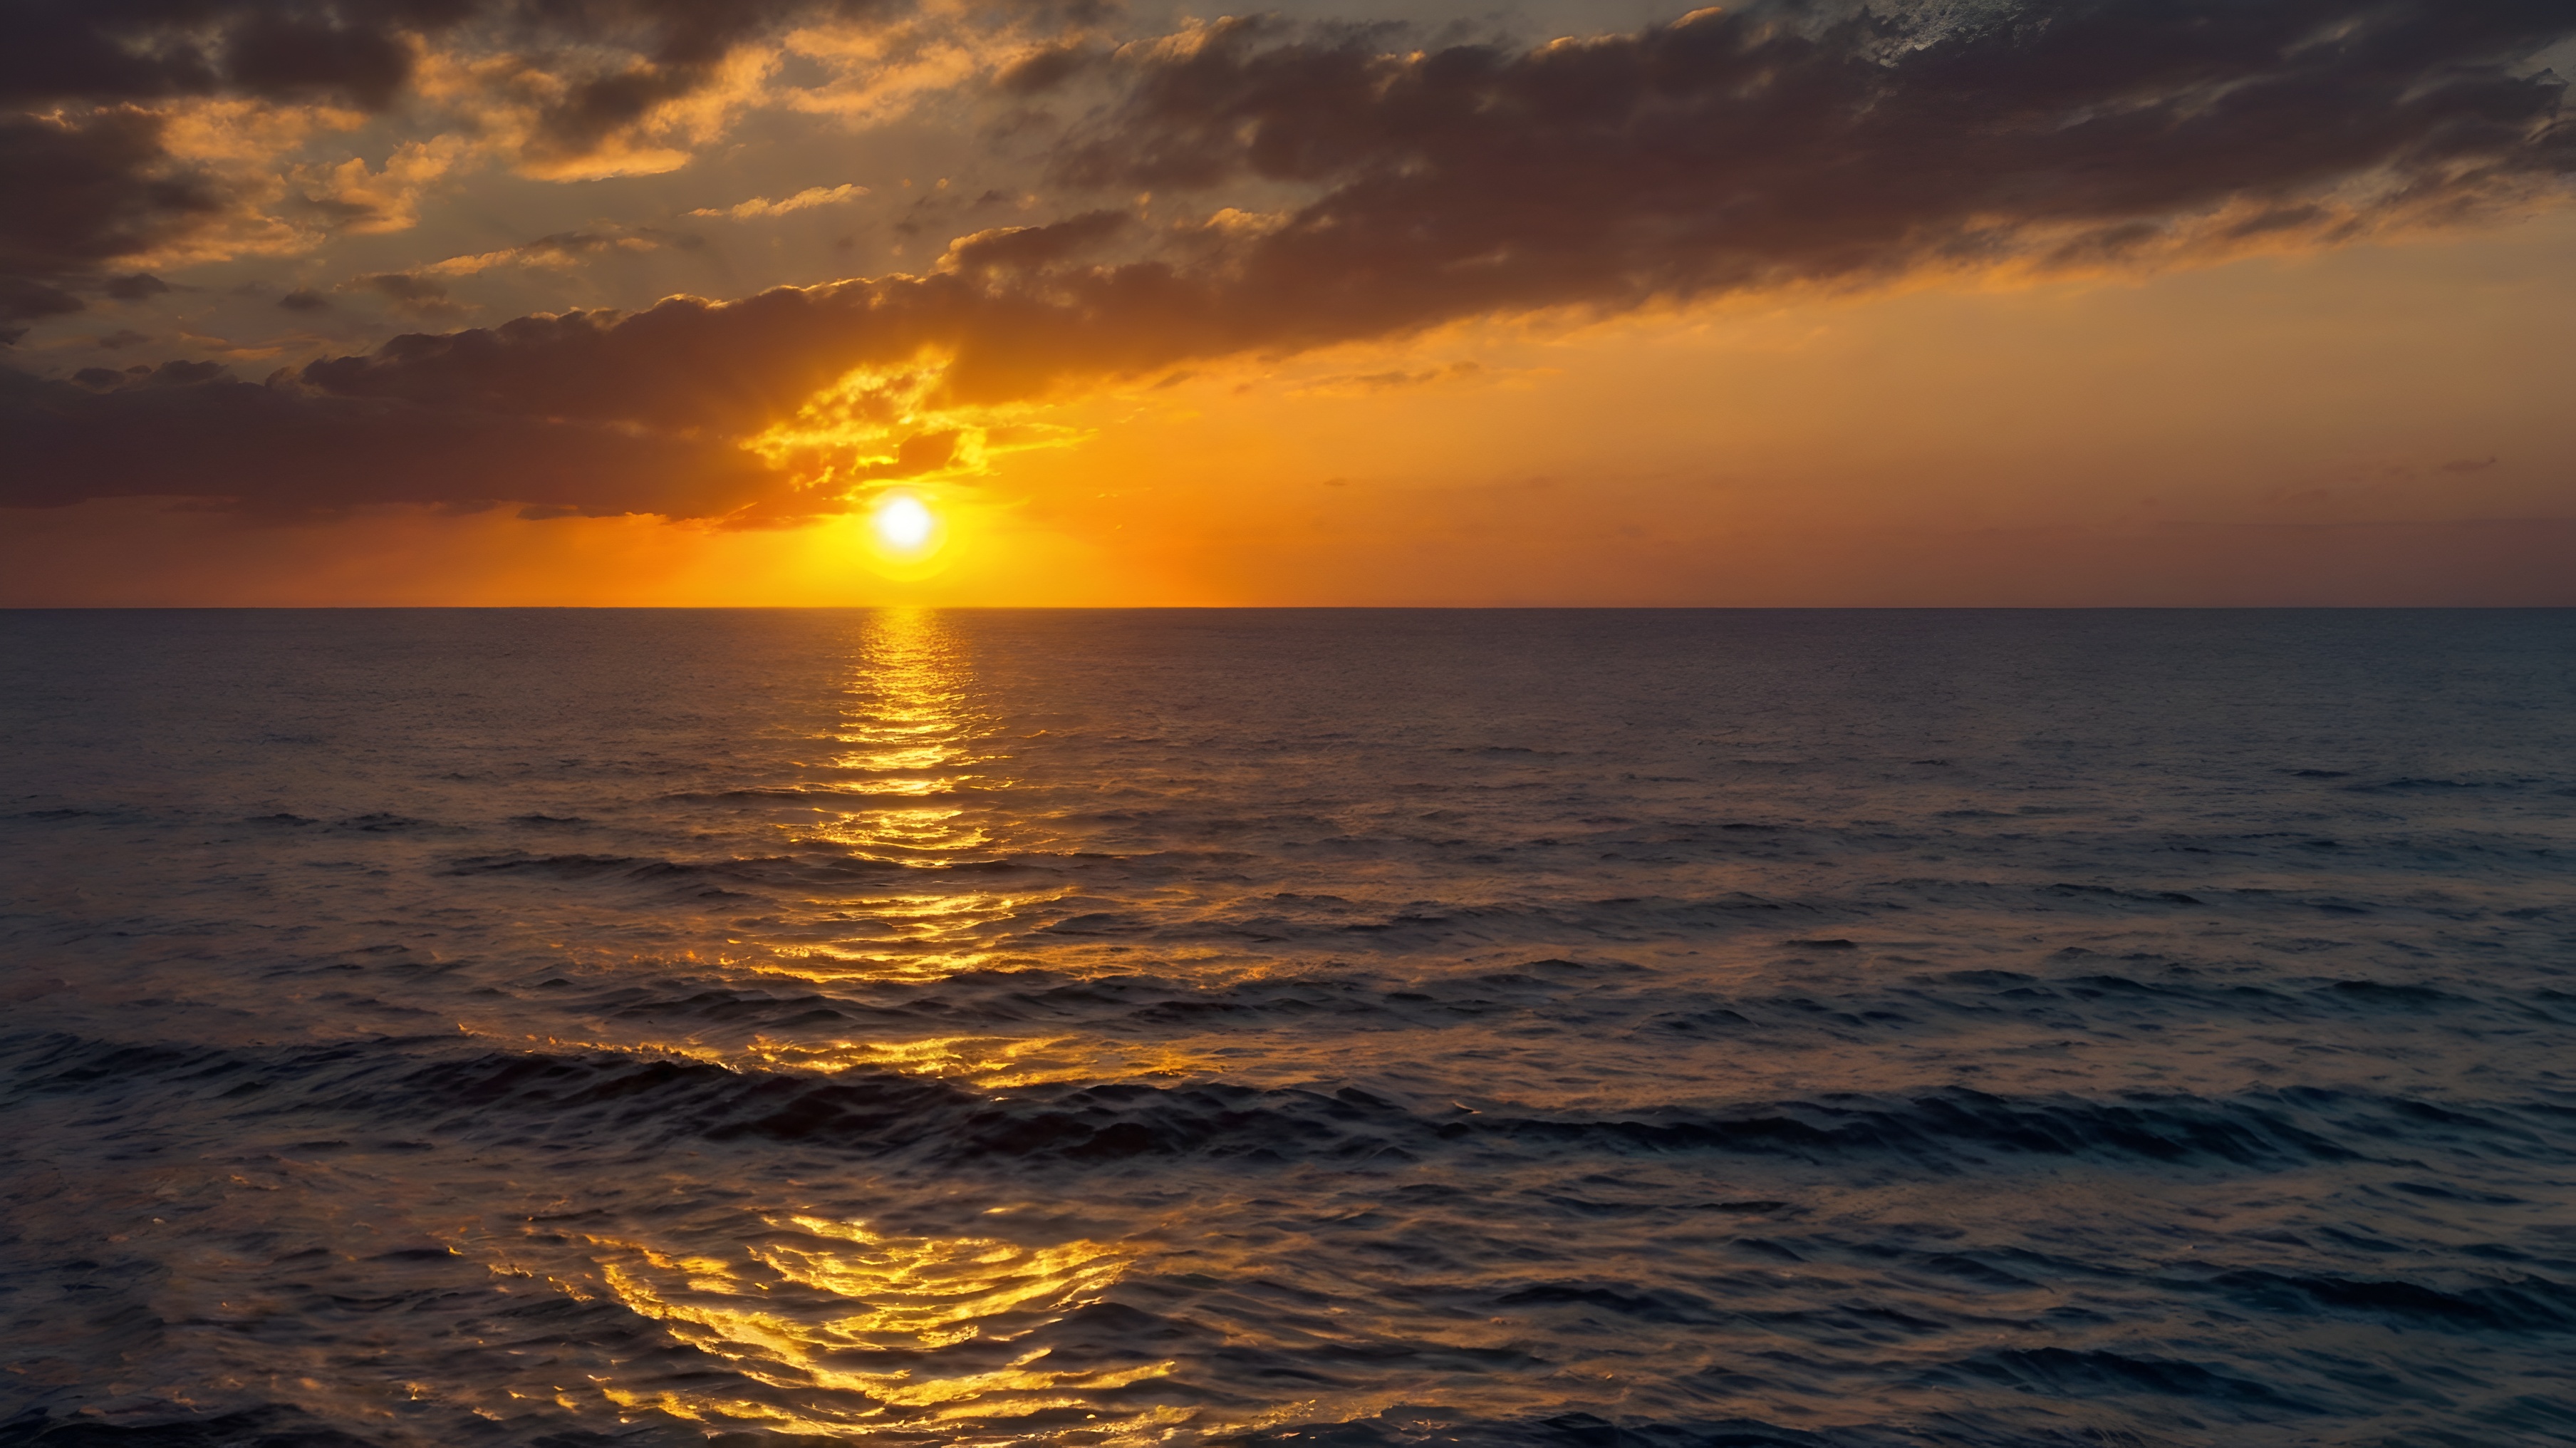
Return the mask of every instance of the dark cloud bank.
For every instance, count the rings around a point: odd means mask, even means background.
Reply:
[[[164,120],[149,104],[190,96],[233,94],[276,100],[324,99],[380,110],[408,77],[413,61],[405,35],[450,27],[472,10],[470,0],[384,0],[363,6],[303,5],[219,0],[9,0],[0,6],[0,344],[15,343],[31,321],[84,309],[83,292],[114,292],[101,268],[186,234],[224,207],[215,181],[174,161],[162,147]]]
[[[1104,80],[1118,99],[1058,153],[1059,180],[1119,197],[1142,187],[1222,204],[1230,186],[1301,187],[1310,200],[1282,216],[1158,233],[1114,210],[960,240],[935,274],[784,289],[725,304],[680,298],[636,314],[574,313],[394,342],[257,383],[175,369],[7,380],[0,411],[12,461],[6,500],[36,506],[110,495],[189,493],[290,510],[379,501],[517,500],[589,511],[776,517],[817,506],[733,446],[854,366],[947,355],[946,401],[998,401],[1204,358],[1373,338],[1477,314],[1569,306],[1609,310],[1785,283],[1861,283],[1940,266],[2121,264],[2275,241],[2327,245],[2384,225],[2466,222],[2561,192],[2576,169],[2576,139],[2559,80],[2527,62],[2576,28],[2565,0],[2097,0],[1960,13],[1956,7],[1791,24],[1780,10],[1700,14],[1637,34],[1523,50],[1476,44],[1412,54],[1383,32],[1320,33],[1231,21],[1188,43],[1061,57],[1008,78],[1021,91]]]

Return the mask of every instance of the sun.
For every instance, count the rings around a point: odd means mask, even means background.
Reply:
[[[899,582],[919,581],[944,571],[953,560],[951,519],[919,493],[897,489],[878,495],[841,526],[853,530],[863,564],[880,577]],[[849,531],[839,535],[850,539]]]
[[[907,493],[890,493],[880,500],[869,521],[879,542],[892,553],[908,556],[920,554],[931,542],[937,530],[937,519],[921,500]]]

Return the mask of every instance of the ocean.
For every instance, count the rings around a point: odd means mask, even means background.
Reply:
[[[14,612],[0,631],[0,1445],[251,1445],[1637,1445],[2542,1445],[2576,1440],[2576,612],[640,611]]]

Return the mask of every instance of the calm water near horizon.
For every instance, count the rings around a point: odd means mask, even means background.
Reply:
[[[2543,1445],[2576,1435],[2576,612],[893,611],[20,612],[0,615],[0,1444],[105,1445],[1190,1445]]]

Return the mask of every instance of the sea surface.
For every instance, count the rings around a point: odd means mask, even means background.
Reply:
[[[2563,1445],[2576,1440],[2576,612],[637,612],[391,611],[0,614],[0,1444],[87,1448],[775,1445],[2201,1445]]]

